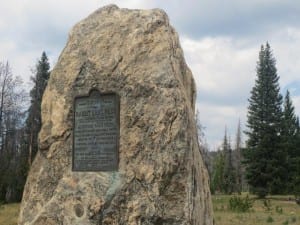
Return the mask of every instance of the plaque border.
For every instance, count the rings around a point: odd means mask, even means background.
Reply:
[[[73,99],[73,120],[72,139],[72,172],[109,172],[118,171],[119,167],[119,150],[120,130],[120,97],[118,93],[112,91],[110,92],[104,92],[102,93],[99,89],[95,88],[91,88],[88,93],[89,94],[83,95],[76,95]],[[116,119],[117,131],[116,150],[117,156],[116,160],[117,162],[113,169],[108,169],[100,170],[94,169],[78,170],[74,169],[74,161],[75,145],[75,134],[74,136],[75,130],[75,108],[76,100],[82,98],[87,98],[91,96],[92,92],[95,92],[93,91],[97,91],[100,96],[107,95],[113,95],[115,96],[116,104]]]

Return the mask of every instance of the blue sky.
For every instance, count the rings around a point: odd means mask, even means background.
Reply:
[[[179,34],[187,63],[191,69],[197,84],[197,105],[207,141],[211,149],[215,150],[222,140],[226,125],[232,140],[234,138],[238,121],[240,119],[244,127],[250,90],[254,84],[256,63],[260,46],[268,41],[273,49],[276,60],[280,83],[283,93],[289,88],[298,116],[300,112],[300,1],[290,0],[254,0],[250,1],[240,0],[183,0],[120,0],[116,1],[82,0],[11,0],[1,2],[0,13],[0,61],[9,61],[15,75],[21,76],[27,84],[31,75],[31,71],[43,51],[47,52],[53,67],[67,40],[68,33],[73,25],[100,7],[109,4],[116,4],[122,8],[138,8],[143,9],[160,8],[166,11],[170,18],[170,22]]]

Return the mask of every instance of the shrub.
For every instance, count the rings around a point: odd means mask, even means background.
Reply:
[[[274,219],[270,216],[268,216],[267,221],[267,223],[271,223],[274,222]]]
[[[276,206],[275,209],[277,213],[282,214],[283,212],[283,211],[282,207],[278,206]]]
[[[287,220],[283,222],[282,225],[288,225],[289,223],[289,221]]]
[[[245,212],[249,211],[252,207],[253,205],[253,201],[247,196],[243,198],[244,197],[234,196],[229,199],[229,203],[228,208],[232,211],[241,212]]]
[[[263,205],[266,211],[271,211],[271,201],[268,199],[263,199]]]

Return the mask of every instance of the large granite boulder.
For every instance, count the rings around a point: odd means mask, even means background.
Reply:
[[[194,117],[195,85],[191,72],[185,62],[177,34],[170,25],[167,15],[161,10],[136,10],[120,9],[113,4],[98,10],[75,26],[70,33],[68,42],[51,74],[42,102],[42,126],[39,136],[39,150],[29,174],[24,193],[18,225],[90,225],[95,224],[122,225],[172,225],[209,225],[213,224],[211,200],[208,182],[208,177],[197,141]],[[80,172],[72,170],[72,159],[74,120],[74,98],[79,95],[86,95],[96,87],[101,93],[116,92],[120,99],[119,145],[118,152],[119,156],[118,169],[113,171]]]

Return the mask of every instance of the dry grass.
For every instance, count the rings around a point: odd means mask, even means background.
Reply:
[[[19,212],[19,208],[20,204],[16,203],[12,204],[8,204],[0,205],[0,225],[17,225],[17,221]]]
[[[295,203],[295,201],[291,200],[292,196],[272,196],[268,197],[266,201],[262,200],[255,199],[253,195],[249,197],[255,202],[249,212],[241,213],[228,210],[228,202],[231,196],[225,195],[213,195],[214,218],[216,225],[300,225],[300,206]]]

